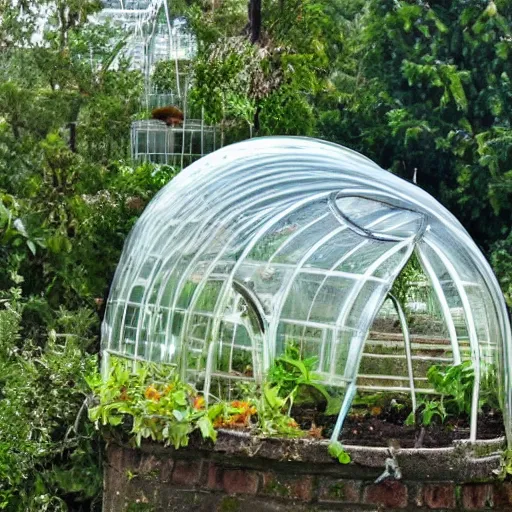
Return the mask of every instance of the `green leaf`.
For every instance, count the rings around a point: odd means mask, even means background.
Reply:
[[[36,253],[36,248],[35,244],[31,240],[27,240],[27,245],[33,255],[37,254]]]
[[[94,422],[98,420],[101,417],[102,407],[103,406],[99,405],[89,409],[88,414],[90,421]]]
[[[342,445],[339,441],[334,441],[329,444],[328,448],[328,452],[332,457],[336,459],[342,464],[346,464],[350,463],[351,459],[349,454],[345,451]]]
[[[175,417],[177,421],[183,421],[184,417],[184,414],[180,411],[175,409],[175,410],[172,411],[173,416]]]
[[[309,372],[305,365],[303,361],[298,359],[293,359],[283,356],[281,356],[278,360],[282,362],[292,366],[299,370],[303,378],[308,379],[309,377]]]
[[[217,403],[208,408],[208,416],[210,420],[213,420],[223,413],[225,406],[223,403]]]
[[[204,439],[210,438],[215,442],[217,438],[217,433],[213,426],[212,422],[206,414],[197,421],[197,425],[199,428]]]
[[[458,107],[463,111],[467,111],[468,104],[466,95],[459,74],[455,70],[451,70],[448,74],[449,82],[450,82],[449,87],[453,97]]]
[[[285,401],[278,396],[279,392],[279,386],[272,387],[268,384],[264,386],[264,395],[265,399],[270,407],[274,409],[282,407]]]
[[[184,390],[180,390],[173,393],[173,398],[178,405],[186,406],[188,403],[187,396]]]
[[[123,416],[119,415],[111,415],[109,416],[108,417],[108,423],[113,426],[117,426],[121,424],[123,421]]]

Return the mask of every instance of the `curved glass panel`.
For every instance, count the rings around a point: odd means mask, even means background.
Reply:
[[[182,376],[202,388],[208,397],[230,397],[233,380],[250,380],[261,382],[275,357],[284,352],[288,342],[296,343],[305,356],[316,356],[316,375],[326,385],[336,388],[342,400],[338,421],[333,436],[337,438],[357,388],[419,391],[428,387],[426,372],[434,360],[456,364],[471,359],[475,373],[472,400],[470,440],[476,440],[480,390],[491,374],[498,375],[507,437],[512,440],[511,333],[504,300],[489,264],[456,218],[423,190],[383,170],[363,156],[340,146],[306,138],[274,137],[251,140],[223,148],[192,164],[162,189],[145,210],[126,243],[112,286],[103,327],[102,346],[106,368],[110,354],[134,360],[148,360],[179,366]],[[402,310],[385,302],[396,279],[413,254],[422,270],[417,294],[410,299],[411,310],[423,312],[434,332],[428,340],[408,329]],[[372,326],[385,324],[387,311],[401,324],[406,343],[395,366],[388,363],[387,344],[369,334]]]

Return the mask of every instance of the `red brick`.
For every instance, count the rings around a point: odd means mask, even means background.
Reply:
[[[193,486],[199,483],[201,475],[202,461],[186,460],[179,460],[175,462],[174,470],[172,474],[172,482],[180,485]]]
[[[462,504],[465,509],[480,509],[488,506],[492,506],[493,500],[493,487],[489,484],[468,484],[463,486],[462,491]]]
[[[408,501],[408,490],[406,486],[398,481],[392,480],[388,480],[378,484],[374,484],[365,488],[364,497],[364,503],[375,505],[380,505],[386,508],[406,508]]]
[[[211,462],[208,468],[207,483],[207,488],[213,490],[223,490],[222,472],[222,468]]]
[[[326,502],[356,503],[360,503],[361,486],[362,485],[360,481],[345,480],[339,479],[334,479],[326,477],[322,477],[319,486],[319,502]]]
[[[497,510],[510,511],[512,510],[512,482],[505,482],[501,483],[496,483],[494,486],[494,491],[493,498],[494,504]]]
[[[167,482],[170,480],[174,463],[173,459],[166,459],[158,458],[154,455],[151,454],[141,458],[137,469],[135,472],[140,478],[157,479],[162,482]]]
[[[224,490],[229,494],[256,494],[258,489],[259,479],[258,473],[252,471],[242,470],[238,470],[224,470],[222,480]]]
[[[426,484],[424,487],[424,500],[427,507],[433,509],[452,509],[456,508],[456,501],[455,488],[454,484]]]
[[[305,501],[311,501],[313,490],[313,480],[312,476],[291,476],[277,475],[274,473],[265,473],[263,476],[263,485],[262,494]]]

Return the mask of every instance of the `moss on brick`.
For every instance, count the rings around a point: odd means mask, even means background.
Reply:
[[[281,483],[275,478],[270,478],[263,488],[263,492],[268,494],[275,495],[283,497],[288,497],[290,494],[290,489],[285,485]]]
[[[329,486],[328,493],[327,493],[329,497],[339,499],[345,499],[345,485],[343,482],[339,482]]]
[[[462,487],[459,485],[458,484],[455,488],[455,496],[457,504],[460,503],[462,494]]]
[[[140,475],[142,479],[147,480],[155,480],[159,479],[160,475],[160,471],[157,469],[155,469],[148,472],[141,475]]]
[[[223,498],[219,505],[218,510],[220,512],[239,512],[241,508],[241,505],[239,499],[235,497],[228,496],[228,497]]]

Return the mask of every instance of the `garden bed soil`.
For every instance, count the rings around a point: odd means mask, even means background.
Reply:
[[[453,420],[441,425],[431,425],[427,427],[420,427],[394,424],[382,419],[370,417],[365,419],[347,418],[341,437],[342,444],[351,445],[386,446],[392,443],[404,448],[432,448],[450,446],[454,441],[459,440],[469,439],[470,431],[468,420]],[[503,421],[501,417],[492,416],[479,418],[477,427],[478,439],[493,439],[504,435]]]
[[[459,440],[469,439],[470,433],[469,418],[451,418],[442,423],[433,423],[427,427],[404,425],[405,415],[400,412],[385,410],[376,416],[369,413],[353,413],[346,418],[340,438],[341,443],[346,445],[381,446],[388,446],[392,443],[395,447],[408,448],[433,448],[450,446],[454,441]],[[316,413],[313,418],[310,410],[301,411],[298,407],[292,414],[303,430],[311,430],[317,437],[330,438],[338,416],[329,416]],[[477,426],[477,439],[492,439],[504,436],[504,428],[502,414],[492,410],[480,415]]]

